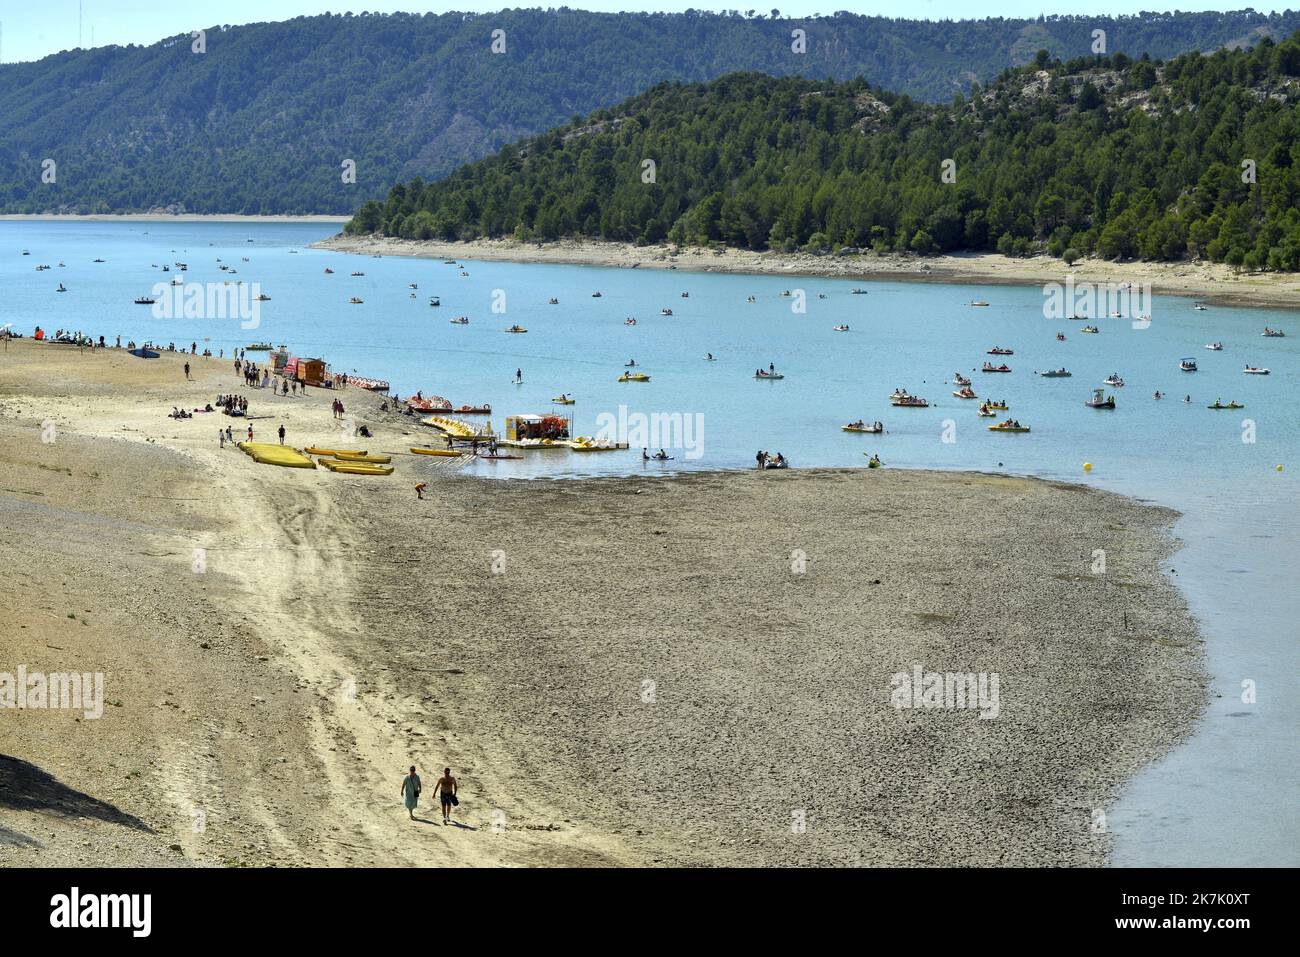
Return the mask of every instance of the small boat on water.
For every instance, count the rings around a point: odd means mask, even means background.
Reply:
[[[353,296],[349,300],[349,304],[363,304],[363,300],[358,297]]]
[[[990,363],[985,361],[981,371],[985,373],[1008,373],[1013,372],[1011,368],[1005,364],[995,367]]]
[[[989,302],[984,300],[974,300],[969,303],[970,306],[975,307],[985,307],[989,306]]]
[[[558,298],[552,297],[548,300],[548,304],[553,305],[559,304]]]
[[[351,277],[362,277],[366,274],[363,273],[365,272],[355,271],[351,273]]]
[[[1066,341],[1066,337],[1063,333],[1059,332],[1056,335],[1056,341]]]
[[[1198,302],[1194,303],[1192,308],[1197,311],[1206,311],[1207,307],[1203,304]]]
[[[324,270],[324,274],[333,274],[334,272],[331,268],[327,267]]]
[[[259,294],[256,298],[255,296],[256,301],[271,301],[271,296],[264,294]]]
[[[449,319],[450,324],[468,325],[470,320],[465,316],[460,316]]]
[[[103,263],[106,261],[105,260],[101,258],[97,258],[92,261],[95,263]],[[29,253],[24,252],[24,255],[29,255]]]
[[[1098,327],[1092,325],[1088,325],[1080,329],[1081,333],[1094,334],[1099,334],[1100,331]]]
[[[987,427],[989,431],[1019,433],[1027,433],[1031,431],[1029,426],[1023,426],[1016,420],[1009,419],[1001,423]]]
[[[850,327],[846,324],[841,324],[833,327],[833,331],[842,332],[846,332],[850,331]]]
[[[953,378],[954,385],[963,386],[970,386],[972,383],[970,378],[963,376],[960,372],[955,372]]]
[[[926,400],[918,396],[908,395],[904,395],[897,398],[891,399],[891,405],[896,407],[905,408],[926,408],[930,405]]]
[[[526,333],[527,329],[523,327],[517,325],[513,325],[504,331],[515,334]]]
[[[1090,408],[1099,409],[1114,409],[1116,406],[1114,396],[1104,397],[1104,389],[1100,388],[1096,388],[1091,399],[1085,400],[1084,404]]]
[[[1005,411],[1009,409],[1009,405],[1004,401],[986,401],[982,407],[990,410]]]
[[[661,309],[661,315],[667,317],[673,316],[673,312],[670,308]]]
[[[1014,350],[995,346],[987,351],[987,355],[1014,355]]]
[[[851,290],[850,295],[865,295],[868,291],[860,287],[856,287]]]
[[[1211,351],[1223,351],[1223,346],[1221,342],[1215,342],[1206,345],[1205,348]]]
[[[841,427],[842,431],[854,433],[871,434],[882,434],[884,430],[882,422],[866,423],[861,419],[856,422],[847,424]]]
[[[463,415],[490,415],[492,411],[490,404],[485,404],[481,406],[474,406],[464,405],[452,411],[456,414]]]
[[[1281,330],[1276,330],[1266,327],[1262,335],[1264,337],[1273,337],[1278,338],[1285,337],[1285,332]]]
[[[765,371],[760,369],[755,373],[754,378],[756,379],[775,380],[784,379],[784,374],[772,371]]]
[[[1113,373],[1112,375],[1104,380],[1104,384],[1117,388],[1125,385],[1123,378],[1116,373]]]
[[[62,283],[61,282],[55,292],[62,293],[67,291],[66,287]]]
[[[437,297],[431,297],[429,303],[429,307],[440,307],[440,299]]]
[[[626,318],[623,323],[627,326],[635,326],[637,323],[637,319],[630,317]]]
[[[148,297],[139,297],[134,300],[135,305],[152,305],[156,303],[155,299]]]
[[[246,351],[270,351],[273,347],[270,342],[259,342],[257,343],[251,343],[243,347]]]
[[[1266,368],[1246,366],[1243,370],[1243,374],[1260,375],[1270,375],[1270,370]]]
[[[1233,401],[1227,404],[1223,404],[1217,398],[1215,404],[1206,407],[1209,409],[1216,410],[1232,410],[1243,409],[1245,408],[1244,404],[1240,404]]]
[[[596,291],[591,294],[591,298],[602,298],[602,294],[600,291]]]
[[[981,417],[995,417],[997,413],[988,407],[986,406],[981,406],[977,413]]]
[[[576,399],[572,398],[567,394],[562,394],[552,398],[552,402],[556,404],[567,405],[572,405],[576,403]]]
[[[1186,372],[1197,372],[1197,364],[1195,360],[1189,357],[1181,360],[1179,366],[1180,370]]]
[[[619,382],[648,382],[651,378],[649,374],[638,372],[624,372],[618,379]]]
[[[952,395],[960,399],[974,399],[978,398],[977,394],[969,387],[965,387],[952,393]]]
[[[1063,367],[1059,369],[1037,372],[1039,376],[1047,378],[1058,378],[1071,377],[1073,374]]]

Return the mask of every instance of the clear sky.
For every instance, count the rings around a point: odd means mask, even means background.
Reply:
[[[1043,14],[1133,14],[1145,10],[1231,10],[1252,6],[1261,13],[1287,9],[1291,3],[1272,3],[1267,0],[1166,0],[1001,0],[835,0],[770,0],[765,4],[703,0],[566,0],[533,3],[526,0],[455,0],[451,2],[356,0],[188,0],[0,0],[0,62],[30,61],[60,51],[85,46],[96,46],[134,43],[147,44],[200,27],[277,20],[329,12],[395,12],[491,11],[513,7],[560,7],[603,11],[640,10],[679,12],[687,9],[714,10],[780,9],[784,15],[798,16],[847,10],[860,14],[931,19],[966,19],[990,16],[1033,17]]]

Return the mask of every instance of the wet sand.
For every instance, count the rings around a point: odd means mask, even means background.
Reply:
[[[1017,259],[996,254],[969,254],[922,257],[910,255],[819,256],[803,253],[755,252],[737,249],[711,250],[571,240],[548,243],[521,243],[511,240],[480,240],[464,242],[415,241],[367,236],[359,237],[340,234],[313,246],[360,254],[591,265],[621,268],[648,268],[727,273],[987,285],[1039,285],[1064,282],[1072,274],[1076,283],[1151,283],[1153,294],[1194,296],[1212,304],[1274,308],[1300,308],[1300,273],[1241,273],[1224,264],[1194,263],[1113,262],[1089,258],[1070,266],[1047,255]]]
[[[159,863],[225,865],[1102,865],[1110,845],[1101,814],[1130,777],[1187,734],[1207,694],[1196,627],[1158,563],[1173,550],[1172,512],[1085,487],[992,475],[856,470],[708,473],[661,478],[494,482],[458,474],[454,461],[399,454],[433,436],[412,418],[378,411],[379,397],[349,389],[339,397],[375,437],[356,442],[334,423],[327,389],[284,399],[241,387],[230,360],[193,359],[195,382],[185,382],[179,354],[145,362],[123,353],[15,341],[0,356],[0,549],[9,580],[0,594],[0,669],[104,671],[108,703],[98,721],[63,711],[7,712],[0,754],[0,863],[25,866]],[[165,418],[172,405],[198,406],[229,390],[248,395],[259,441],[285,422],[290,445],[343,445],[394,454],[395,475],[375,478],[263,466],[215,441],[218,426],[245,424],[213,412],[178,422]],[[963,709],[893,707],[891,676],[924,671],[998,674],[998,717]],[[446,764],[461,778],[460,827],[442,827],[428,795]],[[417,823],[408,822],[397,792],[408,764],[418,765],[426,789]],[[1090,573],[1094,548],[1107,550],[1107,576]]]

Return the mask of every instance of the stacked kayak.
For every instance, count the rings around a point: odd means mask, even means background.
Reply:
[[[384,465],[361,461],[353,461],[329,458],[320,458],[319,464],[333,472],[348,474],[385,476],[391,475],[394,469],[391,465]]]
[[[247,454],[260,464],[270,464],[285,467],[315,469],[315,464],[311,458],[292,448],[276,444],[249,442],[245,441],[237,444],[238,448]]]
[[[332,457],[343,461],[364,463],[369,464],[387,464],[391,462],[391,456],[384,454],[371,454],[363,451],[359,452],[336,451]]]
[[[304,451],[309,454],[318,456],[337,457],[341,458],[354,455],[359,455],[363,456],[367,454],[367,450],[347,450],[333,449],[313,446],[309,446]]]
[[[458,450],[410,447],[410,452],[414,454],[447,457],[458,457],[464,454]]]

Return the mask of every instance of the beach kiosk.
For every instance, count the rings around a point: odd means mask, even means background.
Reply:
[[[548,447],[565,443],[569,440],[571,422],[567,417],[555,415],[519,414],[506,417],[505,444],[521,447]]]
[[[327,384],[326,373],[326,361],[319,358],[299,358],[296,365],[296,378],[301,382],[317,387],[323,387]]]

